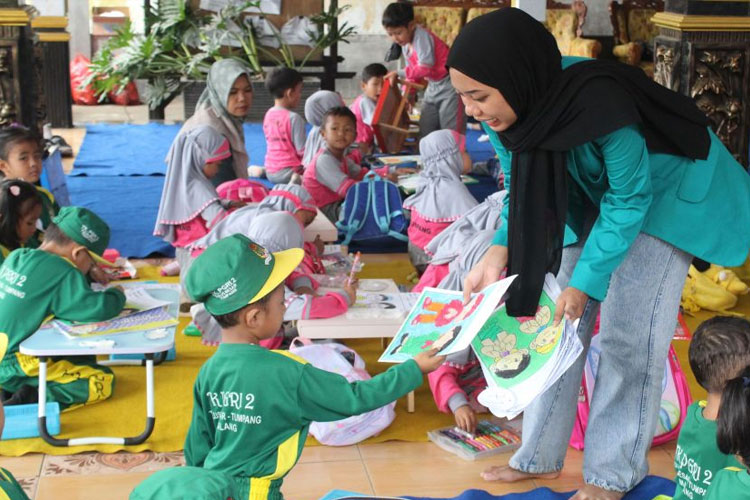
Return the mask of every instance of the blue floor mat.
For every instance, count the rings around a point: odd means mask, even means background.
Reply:
[[[474,489],[465,491],[461,494],[451,499],[440,499],[443,500],[568,500],[575,492],[560,493],[552,491],[548,488],[538,488],[531,491],[520,493],[516,493],[499,496],[493,495],[483,490],[478,490]],[[640,484],[626,495],[622,500],[651,500],[655,497],[661,494],[671,496],[674,494],[675,486],[674,482],[666,478],[655,476],[647,476]],[[425,497],[407,496],[406,498],[417,500],[438,500],[431,497]]]
[[[74,168],[69,176],[104,176],[164,175],[166,171],[165,159],[173,140],[181,128],[181,124],[168,125],[155,123],[141,125],[127,124],[108,125],[104,124],[87,125],[85,138],[74,163]],[[263,165],[266,152],[266,145],[261,123],[246,123],[244,126],[246,145],[251,164]]]
[[[154,123],[141,125],[127,124],[109,125],[105,124],[87,125],[85,138],[74,163],[74,168],[70,176],[94,175],[101,176],[164,175],[166,170],[165,158],[173,140],[182,126],[179,124],[169,125]],[[246,123],[244,126],[246,145],[251,164],[262,165],[265,157],[266,145],[261,123]],[[484,161],[493,156],[494,152],[489,142],[481,143],[476,142],[482,131],[467,130],[467,149],[474,162]]]
[[[111,229],[111,238],[108,246],[119,250],[123,256],[140,258],[155,254],[174,256],[174,250],[171,245],[152,235],[164,180],[164,176],[134,176],[117,178],[96,176],[68,177],[67,183],[72,204],[89,208],[106,221]]]

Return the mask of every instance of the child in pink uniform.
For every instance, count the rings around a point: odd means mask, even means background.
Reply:
[[[190,254],[187,248],[191,243],[207,234],[211,228],[227,214],[227,209],[238,205],[234,202],[220,199],[210,179],[218,173],[220,163],[231,156],[229,141],[209,126],[202,125],[179,135],[172,144],[166,160],[168,165],[156,223],[154,230],[154,235],[161,237],[175,247],[177,259],[184,276],[191,261]]]
[[[268,76],[265,83],[267,89],[274,98],[274,106],[266,112],[263,123],[263,129],[267,144],[267,150],[264,164],[266,177],[274,183],[283,184],[292,181],[294,174],[301,175],[303,170],[302,163],[305,144],[305,123],[302,117],[291,110],[298,106],[301,98],[302,77],[295,69],[281,67],[272,71]]]
[[[420,174],[419,184],[415,193],[404,200],[403,209],[410,211],[410,224],[408,229],[409,245],[409,254],[412,262],[419,271],[424,271],[430,260],[424,250],[431,240],[466,213],[478,204],[461,180],[461,173],[464,165],[458,142],[459,134],[450,130],[440,130],[431,133],[422,139],[419,144],[423,168]]]
[[[366,66],[363,70],[360,85],[363,93],[358,96],[352,103],[350,107],[357,119],[357,132],[356,141],[361,152],[366,155],[372,153],[374,149],[374,133],[372,127],[372,120],[384,81],[384,77],[388,72],[386,67],[379,63],[374,63]]]
[[[264,212],[251,219],[249,223],[240,229],[236,223],[231,231],[224,223],[213,230],[222,232],[215,238],[205,238],[202,245],[204,249],[222,238],[218,236],[230,236],[237,233],[244,234],[260,245],[273,252],[294,248],[301,248],[303,243],[302,216],[298,210],[294,215],[286,211]],[[285,281],[285,295],[286,311],[284,317],[285,321],[328,318],[344,314],[356,298],[356,284],[340,290],[334,290],[318,295],[311,290],[305,291],[309,287],[318,288],[318,282],[300,282],[299,273],[295,272],[289,275]],[[219,325],[205,310],[202,304],[196,304],[190,309],[194,324],[201,331],[203,342],[212,345],[218,344],[221,337]],[[277,349],[283,341],[282,331],[278,336],[263,341],[261,345],[270,349]],[[238,222],[236,215],[242,211],[237,211],[224,221],[234,220]]]
[[[330,108],[325,114],[322,123],[321,133],[325,141],[325,147],[320,149],[314,156],[310,164],[306,165],[303,180],[303,186],[312,196],[318,208],[334,223],[338,220],[340,209],[349,188],[364,177],[368,169],[357,164],[346,156],[347,148],[354,142],[356,130],[356,117],[350,109],[344,106]],[[375,171],[392,180],[396,179],[395,173],[390,173],[388,166]]]
[[[445,43],[431,32],[416,24],[412,4],[404,2],[394,2],[387,6],[382,17],[382,23],[389,37],[402,47],[407,65],[404,69],[387,74],[385,78],[393,78],[397,75],[413,82],[428,81],[421,107],[420,126],[420,134],[424,136],[436,130],[451,129],[463,134],[466,128],[466,119],[458,95],[451,85],[446,66],[449,49]]]

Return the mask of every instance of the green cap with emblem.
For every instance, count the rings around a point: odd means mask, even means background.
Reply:
[[[195,300],[204,304],[209,313],[216,315],[227,314],[259,300],[269,294],[291,274],[301,261],[305,253],[300,247],[272,253],[240,233],[220,240],[207,248],[191,265],[185,278],[185,285],[188,295]]]
[[[66,206],[61,208],[57,215],[53,218],[52,222],[67,236],[75,242],[87,248],[93,259],[99,262],[111,265],[111,263],[103,259],[102,255],[106,249],[110,238],[110,230],[107,224],[98,216],[91,211],[83,207],[70,206]]]

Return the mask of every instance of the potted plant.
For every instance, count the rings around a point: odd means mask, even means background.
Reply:
[[[185,89],[186,117],[191,115],[209,69],[214,61],[228,57],[235,57],[248,63],[260,80],[264,74],[261,58],[276,65],[284,65],[300,69],[309,62],[310,57],[339,42],[348,43],[347,38],[356,32],[347,22],[337,28],[337,18],[349,5],[339,8],[334,0],[329,8],[311,19],[319,27],[316,33],[308,33],[314,46],[300,61],[296,61],[290,48],[277,33],[279,51],[275,52],[259,45],[253,26],[243,13],[246,8],[260,6],[260,1],[247,1],[226,6],[217,12],[201,15],[191,9],[189,0],[159,0],[147,14],[145,34],[135,34],[129,22],[109,40],[92,59],[90,83],[101,98],[137,79],[146,79],[148,83],[143,97],[151,109],[150,118],[163,120],[165,107]]]

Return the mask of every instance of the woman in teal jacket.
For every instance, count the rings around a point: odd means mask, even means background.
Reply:
[[[464,281],[465,296],[498,279],[507,264],[509,274],[519,274],[506,304],[511,315],[530,315],[535,311],[546,271],[555,273],[563,291],[557,300],[555,318],[581,319],[577,332],[587,350],[600,307],[601,358],[586,432],[583,477],[586,484],[573,499],[619,499],[643,479],[648,472],[647,453],[654,433],[661,398],[663,370],[678,311],[681,292],[692,256],[723,265],[741,265],[750,250],[750,178],[708,127],[708,121],[691,100],[649,81],[640,70],[614,62],[561,58],[554,39],[542,25],[518,9],[506,8],[480,17],[465,26],[454,43],[448,60],[452,83],[465,104],[467,113],[481,122],[499,156],[510,192],[493,245]],[[524,412],[523,444],[506,467],[493,467],[482,475],[487,479],[510,481],[559,475],[575,418],[577,398],[585,357],[584,353],[565,374]]]

